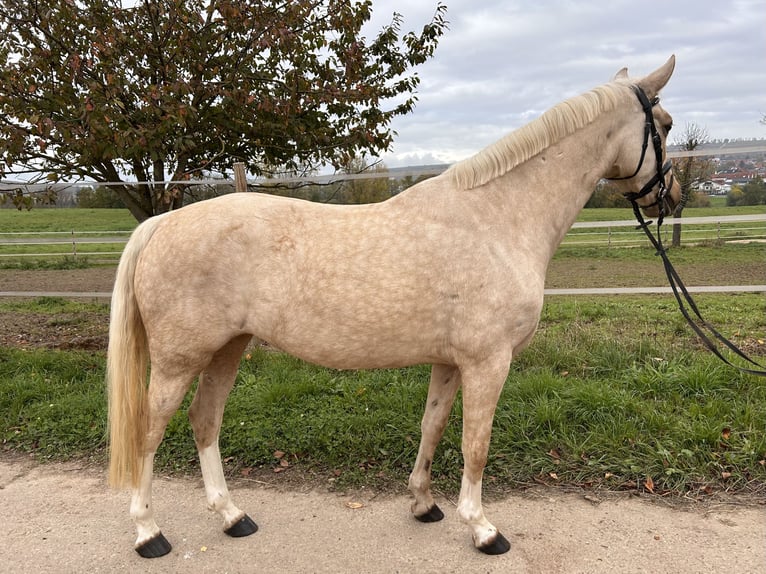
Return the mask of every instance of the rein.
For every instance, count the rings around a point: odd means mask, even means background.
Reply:
[[[639,224],[638,229],[642,229],[655,249],[657,255],[662,258],[665,272],[681,312],[692,329],[711,352],[726,364],[748,374],[766,377],[766,367],[755,361],[719,332],[703,318],[696,304],[670,261],[662,243],[660,230],[665,214],[665,201],[668,191],[665,176],[671,168],[672,163],[669,159],[663,166],[662,159],[662,144],[652,114],[652,108],[659,100],[650,101],[639,86],[632,86],[641,104],[646,115],[644,139],[639,165],[633,175],[616,179],[630,179],[636,176],[642,167],[650,137],[653,142],[656,160],[657,172],[642,188],[638,193],[624,194],[632,206],[634,214]],[[643,207],[659,206],[659,216],[657,220],[657,238],[650,229],[651,221],[645,221],[637,200],[647,195],[659,184],[656,202]],[[734,364],[724,356],[715,343],[714,339],[745,361],[756,368],[743,367]],[[697,320],[689,313],[690,308]],[[672,186],[672,173],[670,184]]]

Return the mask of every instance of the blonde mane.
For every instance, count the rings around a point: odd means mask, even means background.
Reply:
[[[469,158],[453,165],[448,172],[459,189],[471,189],[482,185],[502,175],[536,155],[558,141],[591,123],[602,113],[613,110],[625,92],[626,83],[612,82],[558,104],[530,123],[516,130]]]

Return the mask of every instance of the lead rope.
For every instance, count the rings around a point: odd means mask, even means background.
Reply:
[[[657,237],[655,238],[650,229],[651,221],[647,222],[644,220],[639,207],[635,200],[631,201],[635,216],[639,223],[638,229],[642,229],[656,250],[656,255],[661,257],[668,280],[681,312],[690,326],[707,348],[726,364],[748,374],[760,376],[766,376],[766,368],[751,358],[733,343],[716,330],[712,325],[703,318],[696,304],[670,261],[662,243],[660,228],[662,224],[664,216],[662,208],[657,223]],[[724,356],[705,331],[709,333],[722,344],[738,356],[758,369],[744,367],[734,364]],[[690,315],[684,300],[696,317],[699,323]]]

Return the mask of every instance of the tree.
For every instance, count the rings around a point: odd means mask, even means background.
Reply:
[[[766,204],[766,184],[761,177],[757,177],[742,186],[735,186],[727,195],[726,202],[728,206],[761,205]]]
[[[372,0],[139,0],[133,8],[123,8],[120,0],[45,2],[41,0],[0,0],[0,138],[3,142],[0,176],[24,172],[43,177],[127,182],[114,190],[138,220],[183,205],[184,185],[166,187],[154,182],[182,181],[203,170],[226,173],[235,161],[243,161],[256,176],[329,164],[339,169],[360,152],[374,155],[388,149],[393,139],[391,119],[413,110],[419,78],[413,69],[430,58],[446,28],[444,5],[437,5],[433,19],[418,33],[401,33],[402,16],[398,14],[370,41],[362,34],[362,26],[371,18]],[[146,184],[131,185],[130,178]]]
[[[368,179],[354,179],[342,182],[339,187],[333,201],[344,204],[358,204],[379,202],[391,197],[392,191],[389,185],[389,179],[385,177],[377,177]],[[343,171],[348,174],[356,174],[369,173],[382,174],[388,172],[387,167],[381,162],[369,165],[364,157],[356,157],[350,159],[344,167]]]
[[[673,161],[673,174],[681,189],[681,198],[672,215],[676,218],[681,218],[684,209],[693,197],[694,193],[693,184],[708,177],[713,169],[710,160],[699,156],[690,155]],[[693,122],[687,123],[684,130],[676,144],[682,151],[693,152],[709,141],[707,130]],[[674,223],[672,233],[672,247],[679,247],[681,243],[681,223]]]
[[[602,180],[597,185],[592,195],[584,207],[587,208],[603,208],[628,207],[629,203],[622,194],[623,193],[607,180]]]

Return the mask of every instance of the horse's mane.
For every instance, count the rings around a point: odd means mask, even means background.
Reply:
[[[541,152],[551,145],[591,123],[601,114],[614,109],[625,91],[625,83],[613,82],[601,86],[581,95],[569,99],[556,105],[528,124],[516,130],[469,158],[453,165],[446,173],[450,175],[459,189],[471,189],[482,185],[502,175]]]

